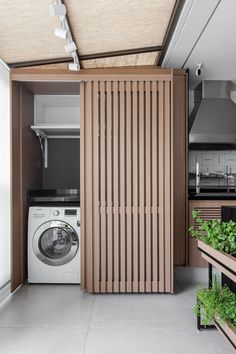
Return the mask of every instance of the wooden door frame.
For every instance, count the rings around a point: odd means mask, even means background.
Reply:
[[[11,100],[12,104],[11,111],[11,231],[11,290],[13,293],[27,278],[27,216],[28,212],[27,199],[27,193],[28,189],[35,189],[41,187],[41,172],[39,164],[40,158],[40,149],[38,145],[37,138],[33,132],[29,128],[34,122],[34,95],[24,83],[11,81]]]
[[[158,75],[159,81],[165,80],[172,79],[174,74],[186,74],[186,70],[182,69],[171,69],[159,68],[155,66],[139,66],[135,67],[124,67],[110,68],[88,69],[82,69],[77,72],[64,69],[39,69],[35,68],[31,69],[11,69],[11,80],[16,81],[46,81],[90,81],[92,80],[107,81],[108,79],[113,81],[136,80],[142,80],[155,79]]]

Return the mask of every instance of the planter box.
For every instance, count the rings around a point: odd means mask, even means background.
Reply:
[[[226,338],[226,339],[230,341],[234,348],[236,348],[236,327],[235,327],[229,322],[224,323],[223,325],[221,324],[216,320],[215,319],[214,323],[216,327]]]
[[[198,240],[198,247],[200,251],[202,256],[207,262],[211,264],[233,281],[236,282],[236,257],[234,257],[224,252],[218,251],[213,248],[202,241]]]

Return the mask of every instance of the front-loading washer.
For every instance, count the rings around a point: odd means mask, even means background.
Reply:
[[[80,283],[80,208],[68,206],[33,206],[29,208],[28,227],[28,283]]]

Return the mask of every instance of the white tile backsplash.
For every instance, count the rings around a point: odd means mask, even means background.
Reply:
[[[213,169],[213,173],[225,173],[225,166],[223,165],[214,164]]]
[[[201,165],[202,157],[201,151],[197,152],[198,151],[191,151],[191,154],[189,155],[190,157],[190,164],[192,165],[196,165],[196,164],[198,161]]]
[[[229,170],[231,174],[236,174],[236,150],[226,151],[189,151],[189,172],[196,172],[196,162],[199,162],[200,166],[200,172],[218,173],[222,172],[223,173],[227,173],[227,166],[229,166]],[[226,180],[224,179],[215,180],[211,178],[212,179],[205,179],[201,181],[201,185],[203,182],[205,185],[212,184],[226,185]],[[228,181],[229,185],[235,183],[236,177],[233,179]]]
[[[200,164],[200,167],[202,163],[202,166],[208,166],[212,165],[213,167],[214,161],[214,156],[212,151],[203,151],[201,155],[201,160],[202,160]]]
[[[200,171],[204,173],[214,173],[214,166],[213,164],[211,160],[211,162],[212,164],[206,165],[208,164],[204,165],[203,163],[202,167],[200,164]]]

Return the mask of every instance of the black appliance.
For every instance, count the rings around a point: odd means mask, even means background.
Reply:
[[[67,204],[74,204],[79,205],[80,203],[80,196],[79,189],[55,189],[53,190],[29,190],[27,194],[27,201],[29,206],[44,204],[49,205],[60,203],[60,205]]]
[[[236,222],[236,207],[234,206],[222,206],[221,209],[221,221],[227,222],[228,221],[232,220]],[[222,285],[228,285],[232,292],[236,293],[236,284],[230,279],[226,276],[227,275],[222,274]]]

